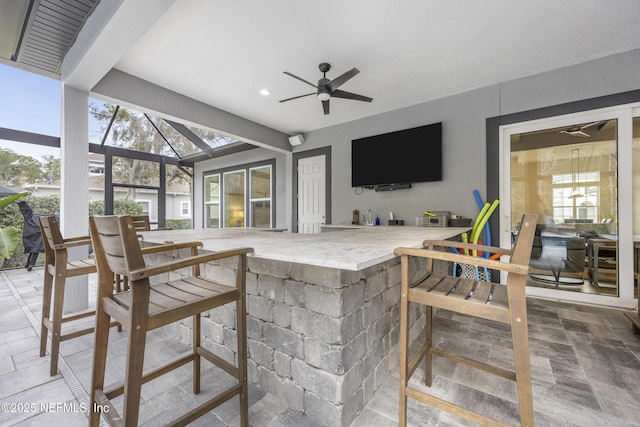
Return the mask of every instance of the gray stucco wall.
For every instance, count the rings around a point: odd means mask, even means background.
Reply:
[[[294,148],[294,153],[330,146],[332,154],[331,216],[333,224],[350,223],[352,210],[359,209],[362,213],[371,208],[386,223],[389,211],[393,211],[396,218],[412,224],[414,218],[426,210],[446,210],[468,217],[476,217],[477,211],[472,191],[478,189],[483,199],[487,199],[486,119],[493,117],[549,107],[633,90],[640,89],[640,50],[633,50],[569,67],[478,89],[394,111],[323,129],[306,133],[304,143]],[[415,183],[411,189],[386,192],[366,191],[358,196],[351,186],[351,140],[357,138],[433,123],[443,121],[443,181],[430,183]],[[202,225],[202,171],[276,158],[277,215],[276,227],[289,228],[293,208],[291,191],[292,175],[291,154],[261,148],[197,164],[195,170],[194,209],[196,226]],[[196,116],[183,102],[181,115],[193,120]],[[282,139],[281,133],[266,134],[269,138]],[[200,114],[202,106],[194,104],[194,109]],[[209,118],[207,126],[215,126]],[[413,154],[427,156],[427,152]]]
[[[388,212],[392,209],[396,218],[411,221],[425,210],[446,210],[469,217],[476,217],[477,210],[472,191],[477,188],[486,200],[486,118],[546,107],[633,90],[640,88],[640,50],[634,50],[581,64],[468,92],[305,134],[305,143],[296,148],[295,152],[331,145],[332,149],[332,216],[334,224],[350,223],[352,209],[358,209],[362,212],[371,209],[384,220],[388,219]],[[438,122],[443,121],[443,182],[413,184],[411,189],[377,193],[369,190],[358,196],[351,187],[351,159],[350,148],[352,139]]]
[[[374,216],[379,215],[384,225],[388,219],[389,211],[393,211],[395,219],[404,219],[409,225],[413,225],[413,219],[427,210],[444,210],[467,216],[475,216],[476,210],[472,190],[478,188],[483,194],[485,178],[484,119],[497,113],[496,93],[488,88],[475,91],[367,118],[354,122],[309,133],[301,149],[309,149],[325,145],[332,145],[333,173],[332,182],[333,224],[350,223],[353,208],[363,213],[372,208]],[[383,192],[365,191],[359,196],[351,186],[351,139],[429,124],[443,122],[443,180],[439,182],[414,183],[411,189]],[[416,156],[429,156],[427,149],[421,152],[409,153]]]

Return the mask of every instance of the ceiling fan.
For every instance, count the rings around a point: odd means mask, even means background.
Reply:
[[[353,68],[333,80],[326,79],[326,73],[330,70],[331,65],[327,63],[320,63],[319,68],[323,75],[316,85],[289,72],[284,71],[284,74],[288,75],[309,85],[316,88],[316,92],[314,92],[285,99],[279,101],[281,103],[308,96],[315,95],[322,101],[323,110],[325,115],[329,115],[330,111],[329,102],[331,97],[338,98],[348,99],[366,102],[371,102],[373,98],[337,89],[357,74],[359,73],[359,69]]]
[[[607,124],[609,120],[605,120],[603,121],[599,121],[593,122],[580,126],[577,125],[571,126],[566,129],[559,132],[559,133],[563,133],[574,136],[590,137],[591,135],[585,132],[584,129],[597,125],[597,130],[599,131]]]

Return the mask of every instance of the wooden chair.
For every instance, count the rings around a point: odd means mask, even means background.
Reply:
[[[132,219],[134,227],[137,231],[151,231],[170,230],[173,228],[167,227],[161,228],[151,229],[151,225],[150,220],[148,215],[141,215],[137,216],[132,216]]]
[[[402,281],[401,300],[400,349],[400,398],[399,425],[406,426],[407,396],[484,426],[504,426],[502,422],[409,386],[409,381],[421,360],[425,357],[426,385],[430,387],[432,380],[432,355],[437,355],[516,381],[520,413],[521,426],[533,426],[534,424],[525,293],[525,285],[537,218],[534,214],[525,214],[513,250],[448,241],[424,241],[426,249],[398,248],[393,252],[401,256]],[[433,346],[432,335],[432,307],[439,308],[508,324],[511,328],[515,366],[515,372],[448,352]],[[508,273],[506,285],[433,273],[433,259],[476,265]],[[417,356],[409,362],[409,324],[408,315],[410,302],[426,305],[426,342]],[[449,251],[433,250],[437,247],[485,251],[511,256],[508,263],[496,260],[453,253]],[[426,270],[418,280],[411,282],[410,262],[413,257],[426,258]]]
[[[48,334],[51,333],[51,353],[50,376],[56,375],[57,372],[60,342],[93,332],[93,327],[83,329],[63,335],[62,330],[62,324],[68,322],[82,319],[94,315],[94,310],[86,310],[63,317],[64,295],[65,286],[67,278],[96,273],[96,265],[93,259],[86,259],[75,261],[68,261],[67,248],[91,245],[90,236],[84,236],[64,239],[60,231],[56,218],[52,216],[44,216],[39,218],[39,223],[43,239],[45,254],[44,278],[40,344],[40,357],[45,356],[47,344]]]
[[[140,215],[136,216],[132,216],[132,220],[133,226],[136,231],[154,231],[169,230],[172,228],[159,228],[152,230],[150,220],[148,215]],[[128,278],[125,276],[115,275],[115,280],[116,292],[127,291],[129,288]],[[142,239],[142,235],[138,237]]]
[[[198,255],[197,248],[202,243],[192,242],[162,245],[141,249],[131,216],[116,216],[90,217],[89,222],[98,270],[99,284],[96,312],[96,327],[91,390],[91,407],[110,408],[102,413],[110,425],[136,426],[138,421],[141,388],[143,384],[189,362],[193,362],[193,391],[197,394],[200,390],[200,361],[202,356],[237,379],[232,386],[176,419],[171,425],[185,425],[236,395],[240,397],[241,426],[248,426],[248,413],[246,349],[246,255],[254,250],[245,248]],[[193,316],[193,352],[154,371],[143,373],[146,331]],[[228,363],[200,345],[200,313],[234,301],[236,302],[237,352],[238,367]],[[108,343],[108,326],[111,316],[128,329],[128,335],[124,384],[109,390],[104,390],[105,369]],[[228,284],[200,276],[200,264],[232,257],[238,258],[234,284]],[[146,266],[142,255],[190,247],[192,256],[154,266]],[[191,277],[151,284],[150,277],[186,268],[191,267]],[[113,274],[128,276],[130,283],[129,291],[114,293],[111,281]],[[109,400],[124,394],[123,412],[120,416]],[[89,425],[99,425],[100,413],[92,409]]]
[[[142,231],[149,231],[151,230],[150,225],[150,220],[148,215],[141,215],[137,216],[132,216],[132,222],[135,230]]]

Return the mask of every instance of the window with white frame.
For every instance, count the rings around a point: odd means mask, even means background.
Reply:
[[[223,173],[223,187],[222,191],[223,197],[223,221],[224,227],[246,227],[246,198],[246,170],[235,170]]]
[[[274,202],[273,185],[275,160],[251,164],[207,172],[204,173],[204,224],[205,228],[238,227],[272,228]]]
[[[212,174],[204,177],[204,222],[205,228],[220,228],[220,189],[221,191],[220,182],[220,174]]]
[[[186,217],[190,216],[190,202],[188,201],[181,201],[180,204],[180,215]]]
[[[144,200],[136,199],[135,201],[142,209],[141,215],[145,215],[149,216],[150,219],[151,217],[150,213],[151,211],[151,201],[149,200]]]
[[[569,222],[572,220],[590,220],[593,222],[599,222],[598,214],[599,200],[599,189],[600,173],[597,171],[587,171],[575,175],[567,173],[552,175],[553,195],[553,205],[554,219],[559,222]]]
[[[271,165],[267,165],[250,169],[250,219],[251,217],[250,226],[257,228],[271,228]]]

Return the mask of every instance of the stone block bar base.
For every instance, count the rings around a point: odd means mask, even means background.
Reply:
[[[250,380],[288,404],[292,409],[302,411],[322,425],[349,426],[398,362],[400,279],[400,261],[397,257],[357,271],[251,257],[248,261],[247,289],[249,366]],[[202,318],[203,342],[206,347],[226,360],[235,363],[235,339],[234,306],[230,304],[221,311],[206,313]],[[168,326],[165,331],[188,343],[191,338],[190,321]],[[211,277],[229,277],[233,265],[211,264],[206,266]],[[412,325],[425,313],[415,306],[411,314]],[[161,258],[153,261],[162,262],[169,259]]]

